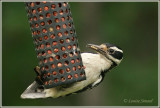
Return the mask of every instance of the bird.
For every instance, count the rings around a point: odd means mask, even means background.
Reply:
[[[113,44],[108,43],[104,43],[100,45],[91,44],[87,44],[86,47],[90,48],[96,52],[92,53],[88,52],[81,53],[82,60],[84,67],[85,65],[84,71],[85,69],[86,80],[80,81],[70,84],[59,86],[47,89],[43,87],[45,86],[40,85],[35,81],[21,94],[21,98],[24,99],[30,99],[45,98],[49,98],[49,97],[53,98],[57,98],[79,93],[93,88],[99,85],[103,80],[107,72],[108,72],[113,68],[119,65],[121,62],[123,58],[123,52],[121,48]],[[35,69],[35,70],[38,74],[40,72],[40,68],[37,66]]]

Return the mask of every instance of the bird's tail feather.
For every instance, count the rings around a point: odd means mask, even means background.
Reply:
[[[21,95],[21,98],[24,99],[31,99],[42,98],[46,98],[44,90],[40,90],[36,89],[40,86],[39,85],[35,80]]]

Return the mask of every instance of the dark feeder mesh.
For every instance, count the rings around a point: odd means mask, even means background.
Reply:
[[[80,50],[78,46],[78,42],[73,21],[69,4],[65,2],[26,2],[26,8],[28,15],[31,30],[33,39],[34,40],[35,48],[39,62],[40,70],[41,70],[41,74],[37,76],[36,81],[40,84],[44,85],[45,88],[49,88],[65,84],[69,84],[75,82],[85,80],[86,78],[80,53]]]

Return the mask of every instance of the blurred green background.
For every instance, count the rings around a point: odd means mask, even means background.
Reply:
[[[27,16],[24,3],[12,2],[3,2],[2,5],[2,12],[3,17],[2,22],[3,22],[2,29],[3,48],[2,57],[3,74],[2,78],[3,84],[2,100],[3,106],[42,106],[40,105],[49,106],[73,106],[89,106],[95,106],[142,106],[158,106],[158,2],[115,2],[93,3],[85,2],[87,3],[78,2],[70,3],[72,13],[81,51],[87,51],[89,50],[85,47],[87,43],[91,43],[98,44],[109,42],[118,45],[123,49],[124,53],[124,58],[121,64],[117,67],[107,74],[103,82],[97,87],[93,89],[76,95],[72,95],[62,98],[54,99],[50,98],[46,99],[24,100],[20,98],[21,93],[34,81],[35,75],[33,69],[38,63],[35,51]],[[124,102],[125,99],[130,100],[138,100],[142,99],[149,100],[153,100],[152,102],[134,103]]]

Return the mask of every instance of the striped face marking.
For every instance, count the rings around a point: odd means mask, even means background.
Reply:
[[[118,47],[110,47],[110,49],[112,49],[116,51],[118,51],[122,53],[124,52],[122,50],[117,48]]]
[[[100,47],[102,50],[106,52],[106,57],[117,64],[119,64],[121,61],[123,57],[123,53],[122,49],[115,45],[108,43],[104,43],[106,44],[101,44]]]
[[[118,47],[111,47],[109,48],[108,49],[109,55],[110,55],[116,59],[121,60],[123,57],[123,51],[122,50],[117,48]]]
[[[96,51],[107,58],[109,60],[116,64],[119,64],[121,61],[123,57],[123,53],[122,49],[115,45],[107,43],[99,45],[89,44],[86,46]]]

